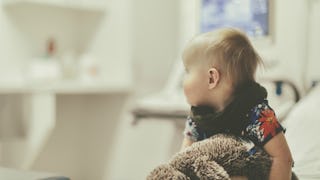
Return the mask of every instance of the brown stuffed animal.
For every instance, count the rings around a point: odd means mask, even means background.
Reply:
[[[272,161],[269,155],[265,151],[258,147],[254,146],[248,146],[250,143],[244,140],[231,135],[221,134],[217,134],[205,140],[194,143],[183,151],[178,153],[166,164],[161,165],[156,168],[148,175],[147,180],[215,180],[230,180],[230,176],[244,176],[248,178],[248,180],[268,180]],[[294,180],[298,179],[293,172],[292,179]]]

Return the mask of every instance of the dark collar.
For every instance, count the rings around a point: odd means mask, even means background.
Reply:
[[[215,110],[210,107],[206,106],[191,107],[191,117],[195,122],[198,128],[202,131],[206,132],[207,135],[210,136],[217,133],[230,133],[238,135],[242,132],[249,122],[249,119],[245,116],[253,107],[267,98],[267,93],[266,89],[256,82],[251,81],[242,84],[235,90],[234,95],[234,100],[225,108],[223,112],[215,112]]]

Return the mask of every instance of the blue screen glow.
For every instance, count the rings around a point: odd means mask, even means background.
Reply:
[[[256,37],[265,36],[269,35],[269,15],[268,0],[202,0],[201,11],[201,32],[205,32],[210,31],[217,28],[224,27],[235,27],[244,30],[249,36]]]

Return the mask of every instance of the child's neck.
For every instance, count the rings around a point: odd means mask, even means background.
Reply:
[[[222,112],[233,100],[234,99],[233,90],[230,86],[224,86],[220,87],[213,95],[212,100],[213,100],[212,104],[216,112]]]
[[[229,96],[221,100],[221,102],[216,104],[216,108],[215,106],[216,112],[222,112],[233,100],[233,96]]]

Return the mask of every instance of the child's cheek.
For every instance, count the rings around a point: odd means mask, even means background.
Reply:
[[[193,92],[192,87],[192,83],[191,85],[190,81],[185,80],[183,85],[184,93],[189,104],[192,104],[192,90]]]
[[[183,90],[186,97],[187,95],[187,93],[188,89],[187,91],[188,87],[188,81],[185,79],[183,82]]]

